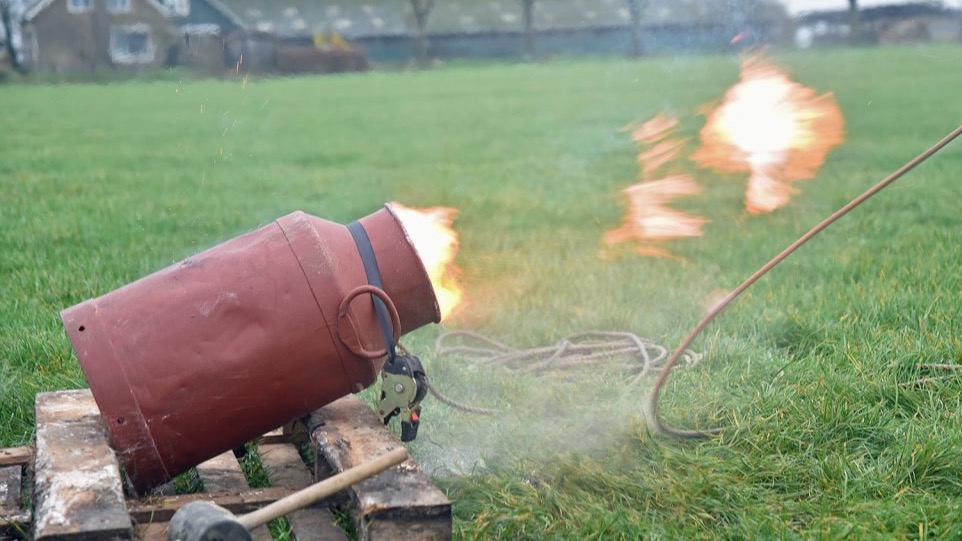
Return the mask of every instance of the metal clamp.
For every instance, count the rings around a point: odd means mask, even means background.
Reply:
[[[421,407],[420,403],[428,392],[426,374],[422,364],[417,357],[410,355],[399,355],[385,363],[381,373],[382,384],[378,410],[378,414],[386,425],[394,416],[401,416],[401,440],[404,442],[413,441],[416,437],[420,421]]]

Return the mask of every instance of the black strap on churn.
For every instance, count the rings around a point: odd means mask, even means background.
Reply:
[[[370,239],[366,231],[358,220],[348,224],[347,226],[357,246],[365,271],[368,283],[373,286],[383,290],[383,286],[380,271]],[[372,300],[388,355],[387,362],[392,362],[396,356],[396,346],[393,336],[393,330],[386,306],[380,299],[372,295]]]

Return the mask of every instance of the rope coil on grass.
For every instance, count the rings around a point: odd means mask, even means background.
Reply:
[[[650,340],[628,332],[596,331],[575,334],[564,338],[552,345],[532,348],[517,348],[472,331],[450,331],[439,336],[434,346],[437,358],[456,358],[463,363],[476,367],[505,369],[513,372],[537,376],[554,375],[573,378],[579,371],[603,367],[620,367],[629,376],[633,376],[632,386],[662,367],[669,356],[669,349]],[[487,415],[494,414],[498,410],[473,406],[455,400],[442,393],[428,380],[428,389],[441,402],[465,412]],[[687,349],[680,356],[685,368],[692,368],[700,362],[704,355]]]

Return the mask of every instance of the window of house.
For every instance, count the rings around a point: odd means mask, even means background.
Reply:
[[[129,12],[131,8],[130,0],[107,0],[107,10],[112,13],[122,13]]]
[[[69,13],[80,13],[92,11],[93,7],[93,0],[69,0],[67,5]]]
[[[133,26],[112,27],[110,38],[110,56],[114,62],[122,64],[133,64],[151,62],[154,57],[154,49],[150,30],[147,25],[131,25]]]

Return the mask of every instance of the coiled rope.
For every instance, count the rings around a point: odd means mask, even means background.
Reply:
[[[601,367],[621,369],[627,377],[633,377],[631,385],[637,385],[646,377],[653,374],[663,366],[670,353],[668,349],[648,339],[626,332],[593,331],[575,334],[564,338],[553,345],[533,348],[517,348],[472,331],[450,331],[439,336],[435,344],[435,354],[438,359],[457,360],[459,364],[488,369],[498,368],[521,374],[544,376],[551,375],[566,378],[573,378],[583,371],[596,370]],[[443,394],[428,379],[428,389],[439,401],[461,411],[484,415],[495,414],[497,410],[469,405],[455,400]],[[679,357],[685,368],[692,368],[700,362],[704,355],[687,349]]]

